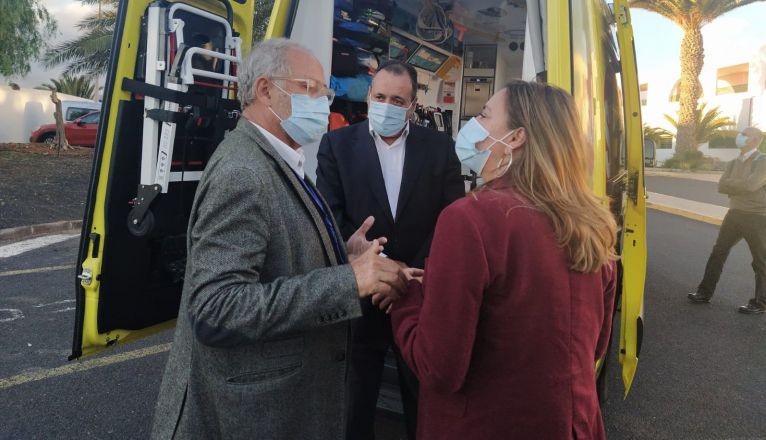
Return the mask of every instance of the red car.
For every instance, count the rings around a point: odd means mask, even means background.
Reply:
[[[66,138],[70,145],[95,146],[100,116],[100,111],[95,111],[86,114],[70,122],[64,122],[64,128]],[[56,123],[51,124],[46,124],[41,126],[31,134],[30,142],[53,143],[56,135]]]

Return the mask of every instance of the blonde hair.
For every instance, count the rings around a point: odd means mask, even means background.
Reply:
[[[551,85],[521,81],[512,81],[506,85],[507,94],[506,99],[509,128],[525,127],[528,138],[518,157],[514,158],[513,165],[504,177],[516,191],[548,216],[553,224],[558,245],[568,250],[572,270],[580,272],[595,272],[607,263],[617,259],[615,252],[617,226],[614,217],[594,194],[588,183],[589,169],[589,147],[579,123],[579,119],[572,97],[564,91]]]

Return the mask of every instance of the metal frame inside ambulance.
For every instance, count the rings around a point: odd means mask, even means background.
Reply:
[[[99,129],[78,258],[75,325],[71,359],[94,353],[108,346],[139,338],[173,326],[178,307],[185,254],[185,233],[191,201],[205,160],[216,146],[211,144],[235,124],[240,111],[236,98],[236,65],[243,50],[250,49],[254,0],[189,0],[173,3],[149,0],[132,0],[119,3]],[[184,32],[212,31],[222,38],[223,52],[184,47]],[[223,61],[222,74],[193,68],[191,58],[202,55],[211,56]],[[150,208],[157,211],[157,224],[150,220]],[[204,29],[195,29],[183,21],[195,22]],[[219,83],[197,84],[200,80],[212,80]]]
[[[618,339],[623,381],[627,392],[635,374],[642,334],[644,276],[646,267],[643,151],[637,76],[627,0],[615,0],[612,12],[602,0],[573,0],[565,1],[527,0],[526,52],[522,75],[527,79],[545,76],[548,82],[571,92],[584,118],[584,126],[593,144],[592,188],[599,196],[611,197],[613,211],[621,224],[620,247],[622,269],[620,326],[614,337]],[[138,106],[145,107],[136,94],[120,88],[123,80],[136,78],[135,68],[141,55],[140,38],[141,21],[150,0],[121,1],[105,97],[105,109],[100,126],[93,175],[81,242],[73,358],[97,352],[107,346],[132,340],[173,326],[173,299],[162,296],[181,295],[177,278],[156,294],[140,292],[142,280],[164,263],[155,248],[165,246],[163,227],[145,237],[129,236],[120,230],[125,224],[123,200],[115,194],[121,183],[119,159],[131,149],[124,146],[125,125],[147,122],[136,115]],[[296,40],[309,47],[329,74],[331,65],[333,0],[275,0],[267,31],[267,38],[283,36]],[[240,32],[242,50],[247,51],[251,40],[254,0],[232,0],[234,29]],[[147,166],[135,171],[136,183],[158,185],[155,153],[145,154]],[[188,0],[184,2],[224,17],[222,5],[213,0]],[[308,146],[306,169],[314,170],[316,146]],[[140,283],[130,291],[113,292],[118,282]],[[170,180],[169,184],[182,185],[192,195],[197,182]],[[125,251],[139,241],[141,251]],[[187,78],[204,72],[190,70],[186,69]],[[180,243],[182,225],[174,225]],[[162,215],[179,214],[167,208]],[[458,86],[456,99],[459,104],[461,98]],[[126,315],[112,320],[114,313]],[[157,285],[147,285],[146,289],[156,289]],[[459,124],[452,124],[456,133]]]
[[[173,91],[184,93],[195,83],[195,77],[222,80],[220,96],[226,98],[237,81],[236,76],[231,75],[231,68],[240,62],[241,40],[234,35],[228,19],[184,3],[176,3],[168,8],[155,5],[148,6],[147,21],[145,84],[163,87]],[[135,205],[130,214],[128,227],[135,236],[143,236],[151,232],[154,224],[154,216],[149,209],[152,202],[159,193],[167,194],[170,182],[189,181],[199,181],[202,171],[182,172],[170,172],[176,131],[176,121],[145,117],[143,123],[140,189]],[[184,19],[176,17],[179,10],[222,25],[225,32],[223,53],[196,47],[184,48]],[[167,114],[176,114],[179,110],[179,103],[168,100],[163,101],[147,95],[144,99],[144,113],[148,116],[161,109]],[[223,73],[193,68],[192,61],[195,56],[206,56],[223,61]]]

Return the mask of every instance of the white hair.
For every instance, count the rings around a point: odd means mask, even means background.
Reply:
[[[255,44],[250,52],[238,67],[238,97],[242,110],[254,101],[255,87],[255,82],[259,77],[290,76],[289,54],[291,50],[300,50],[310,53],[308,49],[296,42],[283,38],[275,38],[262,41]]]

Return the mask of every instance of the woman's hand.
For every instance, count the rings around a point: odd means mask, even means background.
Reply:
[[[407,267],[401,269],[401,274],[408,283],[412,280],[415,280],[422,283],[424,273],[424,269],[415,268],[411,268]]]

